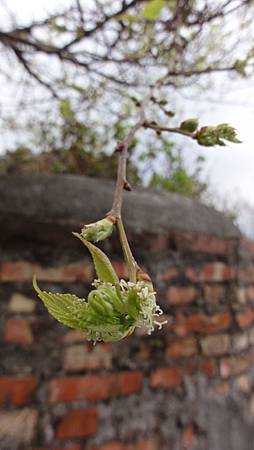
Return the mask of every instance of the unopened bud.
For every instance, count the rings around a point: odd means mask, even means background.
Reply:
[[[186,120],[181,123],[180,125],[180,129],[184,131],[193,132],[198,128],[199,122],[197,118],[193,118]]]
[[[85,225],[81,232],[82,237],[88,241],[97,242],[105,239],[111,235],[113,231],[114,225],[114,224],[110,217],[108,217],[91,224]]]

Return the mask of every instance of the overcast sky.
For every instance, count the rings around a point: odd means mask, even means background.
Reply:
[[[233,82],[225,75],[217,82],[223,85],[219,92],[214,89],[204,93],[204,95],[194,99],[191,92],[185,92],[183,97],[179,95],[179,104],[182,103],[184,113],[189,114],[194,117],[198,115],[201,117],[201,125],[210,125],[227,122],[233,125],[239,132],[239,136],[243,143],[238,145],[231,144],[226,147],[210,148],[204,148],[198,147],[196,152],[201,153],[200,148],[206,159],[205,172],[209,178],[212,189],[232,201],[237,197],[244,199],[254,206],[254,147],[253,143],[254,139],[254,79],[242,80],[238,82]],[[8,9],[12,11],[24,22],[28,22],[32,19],[44,15],[46,11],[53,11],[58,9],[59,5],[68,5],[71,0],[65,0],[59,1],[55,0],[0,0],[0,3],[7,5]],[[3,14],[0,19],[0,23],[5,23]],[[210,101],[205,101],[206,97]]]

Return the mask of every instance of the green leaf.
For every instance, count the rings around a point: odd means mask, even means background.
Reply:
[[[143,12],[143,16],[148,20],[152,21],[156,20],[165,4],[165,0],[152,0],[148,1],[144,8]]]
[[[111,264],[110,261],[106,255],[98,248],[90,242],[85,239],[78,233],[73,233],[73,235],[79,238],[88,249],[90,251],[95,267],[96,272],[99,280],[103,281],[104,282],[108,282],[114,284],[119,283],[119,280],[116,274],[114,269]]]
[[[73,117],[73,112],[71,108],[71,104],[69,99],[67,97],[60,102],[60,112],[63,118],[65,119],[69,119]]]
[[[83,331],[85,331],[86,327],[87,303],[83,300],[79,298],[75,295],[68,294],[50,293],[41,290],[38,285],[35,276],[33,279],[33,286],[37,293],[40,299],[41,299],[51,315],[60,322],[69,327]]]

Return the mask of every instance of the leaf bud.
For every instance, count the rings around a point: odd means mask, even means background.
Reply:
[[[181,123],[180,125],[180,129],[184,131],[193,132],[198,128],[199,122],[197,118],[193,118],[186,120]]]
[[[91,224],[85,225],[81,231],[81,236],[88,241],[97,242],[98,242],[105,239],[111,235],[113,231],[114,225],[114,218],[110,216],[108,216],[108,217]]]

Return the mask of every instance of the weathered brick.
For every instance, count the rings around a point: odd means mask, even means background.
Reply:
[[[240,281],[247,283],[253,283],[254,277],[254,264],[249,264],[251,265],[243,266],[238,272],[238,277]]]
[[[224,334],[222,335],[208,336],[205,338],[201,340],[201,348],[203,353],[208,356],[223,355],[229,352],[230,348],[230,338],[228,335]]]
[[[236,273],[235,268],[226,264],[219,262],[212,262],[210,263],[206,263],[203,267],[194,269],[195,268],[188,268],[185,270],[185,274],[188,279],[193,282],[221,282],[230,281],[235,279]]]
[[[179,314],[177,315],[174,323],[170,327],[171,331],[172,331],[179,336],[183,337],[190,333],[196,332],[202,334],[210,334],[215,333],[226,330],[229,328],[232,322],[232,316],[230,312],[226,312],[213,315],[209,316],[202,313],[199,313],[188,316],[184,316]]]
[[[210,359],[206,360],[195,362],[190,361],[185,367],[185,374],[190,375],[195,375],[197,372],[205,374],[207,377],[212,378],[217,374],[217,369],[216,360],[214,359]]]
[[[158,368],[153,371],[150,378],[150,383],[153,388],[162,387],[160,388],[171,389],[181,384],[183,380],[183,369],[179,367],[174,367],[172,368]]]
[[[87,335],[83,332],[78,330],[73,330],[70,330],[63,336],[62,341],[69,344],[74,343],[85,342],[86,336]]]
[[[248,348],[249,342],[248,335],[244,333],[240,333],[242,334],[237,334],[232,337],[232,341],[233,349],[236,351],[240,351],[245,350]]]
[[[35,376],[29,375],[23,376],[0,376],[0,404],[6,403],[10,403],[18,406],[23,405],[29,402],[33,395],[37,385],[37,380]]]
[[[17,343],[24,344],[29,344],[33,342],[33,335],[32,333],[30,321],[26,319],[16,318],[13,318],[6,320],[4,327],[4,340],[7,342]]]
[[[216,373],[216,361],[212,359],[204,361],[198,362],[191,362],[184,366],[176,366],[168,368],[158,368],[154,370],[151,374],[150,379],[150,383],[151,387],[156,388],[158,387],[166,389],[172,389],[176,387],[182,383],[184,376],[192,375],[198,372],[204,373],[207,377],[214,377]]]
[[[198,351],[198,346],[196,338],[192,337],[190,337],[183,339],[174,341],[169,343],[166,349],[166,357],[170,358],[189,357],[197,353]]]
[[[158,236],[155,237],[157,238],[152,239],[150,246],[150,249],[152,253],[158,253],[166,250],[169,246],[169,235],[167,234],[161,234]]]
[[[217,383],[214,387],[215,392],[219,395],[223,397],[227,396],[228,395],[230,391],[230,387],[229,383],[225,382],[220,382],[222,383]]]
[[[225,298],[225,289],[223,286],[215,284],[216,285],[210,285],[206,284],[205,286],[204,284],[204,297],[206,302],[209,303],[215,304],[220,302],[221,301]]]
[[[18,293],[14,293],[11,297],[8,307],[9,311],[13,313],[33,313],[35,309],[36,303],[34,300],[27,297],[22,294]]]
[[[195,437],[194,429],[192,424],[188,424],[183,431],[182,436],[182,442],[181,442],[183,450],[190,450],[193,448]]]
[[[96,433],[97,425],[97,413],[96,408],[89,408],[87,409],[79,409],[68,411],[58,424],[56,430],[56,437],[61,440],[72,439],[76,439],[83,438],[94,435]]]
[[[249,327],[254,321],[254,310],[252,309],[247,309],[243,311],[242,311],[237,314],[236,315],[236,320],[240,328],[244,329],[245,328]]]
[[[250,368],[253,364],[253,354],[254,353],[250,352],[244,355],[234,356],[226,358],[223,358],[220,363],[220,371],[222,378],[228,378],[231,376],[238,375],[244,372]]]
[[[88,447],[88,450],[159,450],[160,446],[159,439],[155,437],[145,439],[141,439],[135,442],[129,443],[125,443],[117,441],[111,442],[110,442],[97,446]]]
[[[246,394],[248,394],[252,392],[252,384],[249,376],[244,374],[245,375],[238,376],[236,379],[236,384],[240,389],[240,390]]]
[[[24,444],[28,445],[33,439],[35,435],[38,419],[38,412],[33,409],[24,409],[17,411],[4,411],[0,412],[0,441],[8,440],[15,448],[17,444]]]
[[[192,286],[184,287],[170,286],[167,291],[166,296],[167,300],[170,305],[179,305],[179,306],[188,304],[193,302],[196,298],[198,293],[196,289]]]
[[[112,264],[117,274],[120,279],[127,279],[128,277],[128,269],[126,264],[120,261],[112,261]]]
[[[252,285],[248,286],[245,289],[246,294],[246,298],[248,302],[254,302],[254,286]]]
[[[77,444],[76,445],[72,445],[67,447],[63,446],[65,447],[38,447],[32,449],[34,450],[83,450],[83,446],[82,448],[81,445]]]
[[[254,328],[251,328],[248,333],[249,338],[249,342],[254,345]]]
[[[236,296],[238,303],[242,304],[246,304],[247,300],[246,294],[246,290],[244,286],[241,286],[236,289]]]
[[[191,242],[190,249],[194,251],[211,255],[215,255],[226,256],[230,255],[236,250],[237,244],[237,240],[229,239],[221,239],[215,236],[199,234],[192,237]]]
[[[249,256],[254,256],[254,242],[251,240],[245,239],[247,238],[242,238],[240,241],[240,250]]]
[[[111,374],[98,376],[94,375],[88,376],[76,376],[59,378],[52,380],[49,384],[49,398],[51,403],[60,402],[70,402],[80,400],[100,400],[119,395],[129,395],[140,390],[143,380],[143,374],[140,372],[122,372],[117,374]]]
[[[65,349],[64,358],[64,369],[67,371],[79,371],[85,369],[101,369],[103,368],[108,369],[112,367],[112,357],[111,346],[108,344],[98,344],[90,349],[88,345],[82,344],[77,345],[73,345]]]
[[[14,262],[6,262],[0,264],[0,282],[10,282],[29,281],[29,283],[35,274],[40,281],[51,282],[66,282],[85,281],[89,282],[92,280],[93,268],[92,264],[82,261],[77,262],[58,267],[43,267],[27,261],[18,261]]]
[[[176,278],[178,278],[177,277],[179,273],[176,267],[171,267],[167,269],[161,274],[158,274],[158,279],[162,281],[170,281]]]
[[[61,447],[46,447],[34,448],[31,450],[83,450],[83,446],[82,448],[80,444],[79,446],[78,444],[65,447],[67,446]]]
[[[110,442],[96,446],[88,447],[88,450],[126,450],[126,444],[118,441],[114,441]]]

